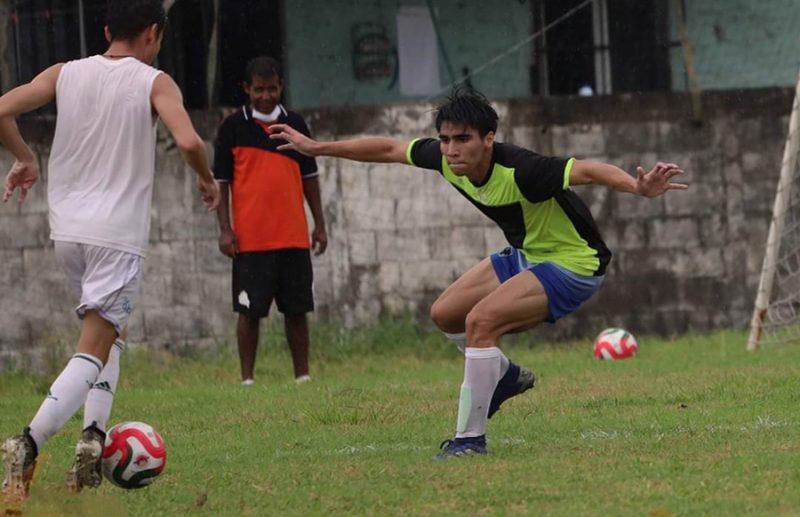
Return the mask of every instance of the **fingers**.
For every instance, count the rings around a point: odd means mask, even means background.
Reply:
[[[269,127],[269,138],[274,139],[279,139],[288,140],[287,136],[291,136],[294,130],[290,127],[284,124],[275,124]]]

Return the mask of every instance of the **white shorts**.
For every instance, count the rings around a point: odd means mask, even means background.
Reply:
[[[70,283],[80,295],[80,302],[76,310],[78,317],[82,318],[87,310],[94,310],[114,326],[118,334],[125,327],[137,300],[143,263],[143,258],[137,255],[109,248],[86,244],[61,241],[55,241],[55,253]]]

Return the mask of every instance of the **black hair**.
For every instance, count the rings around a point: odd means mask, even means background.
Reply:
[[[256,76],[265,79],[276,77],[282,81],[282,73],[280,63],[274,58],[265,56],[261,56],[252,59],[248,62],[245,68],[244,78],[244,82],[248,84],[251,83]]]
[[[107,5],[106,23],[112,40],[132,40],[153,24],[158,26],[159,32],[163,31],[167,21],[167,17],[162,0],[108,0]]]
[[[482,138],[490,132],[496,132],[499,117],[488,101],[485,96],[473,89],[461,86],[455,89],[447,99],[447,101],[436,109],[436,117],[435,122],[436,130],[439,131],[443,122],[448,122],[476,129]]]

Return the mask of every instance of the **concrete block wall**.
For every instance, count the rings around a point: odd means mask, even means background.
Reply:
[[[792,99],[790,90],[757,90],[742,92],[704,94],[705,121],[699,126],[689,122],[690,102],[684,94],[497,101],[502,123],[499,139],[551,154],[609,161],[633,172],[637,164],[652,165],[658,158],[683,164],[692,189],[650,201],[592,186],[577,188],[594,214],[614,256],[602,291],[576,314],[542,331],[546,338],[593,334],[606,325],[623,325],[638,333],[670,333],[747,325],[752,307]],[[324,158],[319,160],[324,208],[330,237],[328,253],[314,260],[317,315],[350,326],[374,321],[381,315],[408,311],[425,321],[431,303],[450,282],[491,252],[505,246],[501,232],[435,173],[401,165],[364,164]],[[235,320],[230,301],[230,262],[217,251],[216,216],[206,213],[195,192],[194,178],[163,134],[158,145],[158,168],[152,213],[151,243],[139,305],[131,321],[131,340],[159,347],[232,340]],[[77,323],[71,310],[77,303],[56,263],[48,236],[45,193],[47,168],[26,204],[0,206],[0,320],[0,368],[14,357],[76,332]],[[433,135],[431,106],[409,104],[351,110],[328,109],[306,112],[308,123],[319,138],[336,139],[368,135],[392,135],[404,139]],[[53,121],[35,119],[21,123],[24,130],[45,162]],[[221,115],[217,113],[197,113],[194,121],[210,142]],[[10,156],[0,152],[0,166],[10,166]]]

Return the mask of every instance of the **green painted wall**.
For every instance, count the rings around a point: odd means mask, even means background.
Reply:
[[[375,22],[384,26],[391,41],[396,44],[396,14],[399,5],[427,5],[426,1],[406,0],[284,0],[286,37],[284,60],[287,65],[288,103],[297,108],[342,105],[369,105],[402,102],[418,99],[401,95],[398,84],[389,89],[389,80],[357,81],[353,72],[351,26],[361,22]],[[794,85],[800,66],[800,0],[685,0],[690,42],[694,52],[695,66],[702,89],[750,88]],[[528,37],[531,31],[531,0],[431,0],[436,8],[442,37],[456,76],[460,77],[462,67],[476,68]],[[526,44],[475,76],[472,81],[476,88],[492,98],[530,96],[531,44]],[[670,52],[672,85],[674,90],[685,90],[687,82],[673,11],[670,24],[674,45]],[[439,60],[442,88],[452,83],[441,51]]]
[[[284,59],[288,66],[286,71],[289,104],[297,108],[333,105],[365,105],[407,101],[415,98],[401,96],[398,83],[389,89],[389,80],[362,82],[355,79],[352,63],[351,26],[361,22],[373,22],[383,24],[392,42],[396,44],[396,13],[399,5],[427,5],[426,2],[400,2],[396,0],[360,0],[356,2],[345,0],[284,0],[286,39]],[[505,0],[494,2],[478,0],[434,0],[443,40],[455,74],[459,76],[464,65],[474,69],[530,35],[531,17],[531,0]],[[530,91],[529,67],[531,62],[531,45],[526,45],[518,51],[487,68],[473,79],[474,86],[489,97],[511,97],[528,95]],[[439,58],[441,84],[443,88],[452,83],[441,52]]]
[[[800,0],[685,0],[690,43],[694,51],[698,80],[702,89],[723,89],[780,86],[791,86],[795,84],[800,68]],[[680,48],[672,51],[673,75],[673,87],[678,90],[686,88],[686,78]]]

